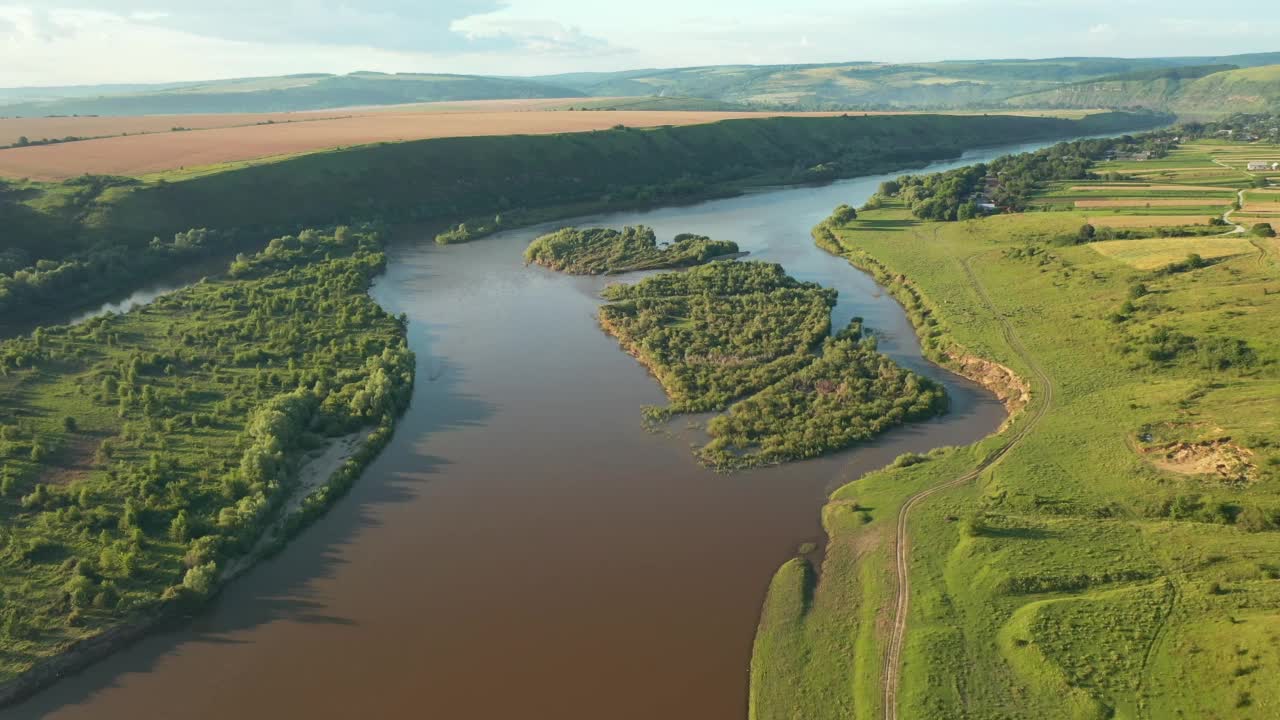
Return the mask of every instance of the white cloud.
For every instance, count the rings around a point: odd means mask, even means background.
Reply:
[[[191,80],[250,75],[366,70],[524,75],[574,71],[744,63],[768,64],[873,60],[899,62],[1001,57],[1047,57],[1069,55],[1217,55],[1274,50],[1280,24],[1271,0],[1237,0],[1230,18],[1191,0],[1166,0],[1159,18],[1134,0],[1075,0],[1067,4],[1028,0],[911,0],[873,4],[826,0],[734,0],[647,0],[640,4],[577,0],[0,0],[0,85]]]
[[[549,53],[569,55],[601,55],[628,52],[626,48],[617,47],[602,39],[585,34],[580,28],[566,25],[558,22],[533,18],[505,17],[499,14],[488,14],[468,17],[453,22],[449,29],[471,40],[493,39],[500,38],[514,41],[525,50],[537,53]]]

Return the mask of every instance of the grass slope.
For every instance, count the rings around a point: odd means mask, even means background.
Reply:
[[[1033,384],[1030,410],[1045,407],[1039,424],[994,468],[919,505],[910,517],[911,602],[899,701],[900,717],[1109,718],[1272,717],[1280,706],[1280,693],[1264,677],[1277,669],[1280,523],[1280,414],[1280,345],[1268,321],[1280,308],[1274,248],[1176,272],[1138,270],[1082,246],[1060,247],[1056,239],[1074,233],[1085,220],[1081,213],[1027,213],[951,223],[925,223],[893,204],[833,230],[823,244],[876,273],[922,326],[926,351],[939,360],[960,348],[1005,364],[1027,378],[1038,377],[1010,341],[1015,336],[1046,377]],[[780,569],[765,606],[752,663],[751,714],[755,718],[881,718],[884,650],[891,613],[893,544],[898,509],[916,492],[960,478],[1040,413],[1019,413],[1001,435],[972,447],[939,450],[923,462],[883,469],[835,491],[822,515],[830,539],[820,569],[799,558]],[[1045,408],[1048,381],[1055,401]]]

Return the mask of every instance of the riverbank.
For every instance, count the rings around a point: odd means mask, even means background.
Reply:
[[[370,435],[362,431],[328,441],[323,450],[304,461],[298,472],[297,484],[279,511],[279,519],[262,533],[253,551],[229,564],[220,575],[219,586],[207,602],[216,602],[217,592],[259,563],[277,553],[288,539],[305,527],[307,504],[321,502],[317,494],[326,489],[336,494],[351,483],[346,475],[358,472],[358,459],[363,449],[367,461],[377,452],[365,449]],[[0,709],[13,705],[67,677],[105,659],[151,634],[182,621],[183,612],[172,604],[151,615],[126,622],[97,635],[78,641],[54,657],[37,665],[18,677],[0,684]],[[312,508],[311,515],[319,511]]]
[[[0,424],[5,456],[3,512],[7,552],[0,556],[0,574],[6,585],[0,696],[10,702],[137,639],[159,625],[203,607],[237,575],[284,542],[346,490],[387,439],[412,390],[413,356],[404,348],[406,328],[371,301],[366,290],[384,263],[377,237],[343,230],[329,237],[313,232],[274,241],[263,254],[236,260],[228,277],[193,285],[126,314],[94,319],[80,325],[42,327],[30,336],[0,342],[0,409],[22,421]],[[377,429],[351,435],[310,463],[303,457],[326,436],[372,423]],[[288,363],[276,364],[277,353],[288,353]]]
[[[834,492],[823,514],[829,541],[819,577],[793,561],[777,573],[762,615],[753,660],[751,701],[755,718],[798,715],[808,718],[951,718],[958,707],[977,717],[1011,711],[1028,716],[1056,716],[1066,704],[1086,716],[1131,715],[1141,706],[1154,716],[1235,703],[1242,691],[1274,703],[1274,692],[1250,682],[1247,689],[1178,649],[1195,637],[1207,654],[1217,654],[1233,643],[1211,629],[1232,606],[1211,590],[1217,584],[1265,614],[1280,606],[1263,558],[1274,548],[1274,534],[1265,533],[1278,502],[1271,490],[1176,476],[1154,465],[1133,444],[1168,442],[1168,432],[1257,438],[1264,428],[1241,415],[1235,403],[1258,408],[1279,398],[1274,370],[1236,368],[1210,374],[1195,361],[1150,361],[1129,348],[1172,318],[1199,344],[1229,332],[1262,358],[1280,351],[1253,314],[1232,316],[1216,298],[1228,294],[1263,314],[1258,293],[1269,279],[1251,256],[1152,278],[1090,248],[1053,243],[1085,222],[1080,213],[1029,213],[953,223],[924,223],[891,206],[831,230],[825,241],[900,287],[904,308],[925,330],[923,342],[935,355],[984,358],[1035,380],[1027,409],[998,437],[871,474]],[[1122,323],[1111,319],[1140,279],[1159,307],[1142,298]],[[1235,504],[1254,530],[1214,511]],[[1207,552],[1223,553],[1222,564],[1196,561]],[[857,523],[849,508],[873,508]],[[899,598],[895,567],[906,573]],[[1169,510],[1180,503],[1192,503],[1187,513]]]
[[[988,358],[980,356],[957,342],[933,304],[911,279],[899,272],[893,272],[885,264],[863,249],[843,244],[829,219],[813,229],[813,239],[818,246],[872,276],[877,284],[897,300],[902,307],[918,337],[925,357],[937,364],[984,387],[999,399],[1009,415],[1003,428],[1008,426],[1031,401],[1031,386],[1023,377],[1007,366]]]

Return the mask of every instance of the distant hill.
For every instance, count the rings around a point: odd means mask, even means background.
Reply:
[[[0,90],[0,116],[87,115],[122,115],[292,111],[368,105],[386,105],[423,102],[535,98],[574,98],[582,94],[574,89],[534,80],[457,75],[358,73],[346,75],[315,74],[239,79],[170,85],[139,91],[135,85],[130,92],[114,93],[107,90],[91,97],[87,88],[73,88],[75,96],[44,100],[11,102],[5,92]],[[57,92],[59,88],[28,89],[26,95]]]
[[[312,74],[142,86],[130,85],[0,89],[0,116],[115,115],[291,111],[423,102],[533,98],[609,98],[604,104],[587,103],[587,108],[617,107],[619,97],[644,98],[627,109],[733,110],[747,108],[808,110],[993,109],[1016,97],[1015,106],[1080,107],[1164,107],[1162,98],[1176,87],[1230,68],[1250,68],[1280,64],[1279,52],[1218,57],[1013,59],[894,64],[867,61],[801,65],[729,65],[666,69],[643,69],[604,73],[574,73],[527,78],[431,74],[393,74],[358,72],[346,75]],[[1140,102],[1122,103],[1129,87],[1140,90]],[[1109,82],[1105,89],[1088,85]]]
[[[856,62],[820,65],[722,66],[624,71],[616,73],[584,73],[544,76],[536,80],[569,87],[592,96],[663,95],[707,98],[750,106],[804,109],[945,109],[999,106],[1006,98],[1060,88],[1066,85],[1107,77],[1205,66],[1244,67],[1280,63],[1280,52],[1222,57],[1150,58],[1062,58],[1038,60],[989,60],[907,64]]]
[[[1052,108],[1140,108],[1172,112],[1185,117],[1210,117],[1239,112],[1251,113],[1280,111],[1280,63],[1266,66],[1231,69],[1212,67],[1186,68],[1203,72],[1176,72],[1138,73],[1067,85],[1049,90],[1020,95],[1008,100],[1006,104],[1017,107]]]

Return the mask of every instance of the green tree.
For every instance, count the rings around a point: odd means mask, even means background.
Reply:
[[[170,538],[178,542],[185,542],[189,539],[190,531],[189,519],[186,510],[181,510],[173,520],[170,525],[169,532]]]
[[[182,583],[183,587],[195,595],[202,598],[208,596],[214,587],[217,579],[217,566],[213,561],[190,568],[185,574]]]
[[[840,204],[834,211],[831,217],[837,224],[847,224],[857,219],[857,211],[851,206],[847,204]]]

